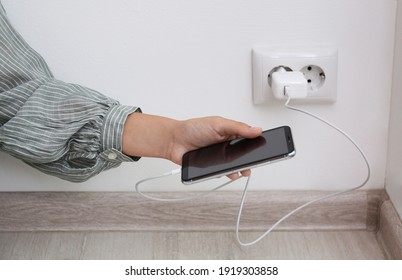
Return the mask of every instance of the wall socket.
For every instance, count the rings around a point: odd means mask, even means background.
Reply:
[[[274,99],[271,88],[270,82],[270,78],[273,72],[281,66],[290,71],[301,71],[304,75],[308,83],[308,96],[302,101],[309,102],[322,102],[331,103],[336,102],[337,96],[337,67],[338,53],[336,48],[332,47],[290,47],[268,46],[255,46],[252,51],[253,83],[253,100],[254,104],[262,104],[272,102]]]

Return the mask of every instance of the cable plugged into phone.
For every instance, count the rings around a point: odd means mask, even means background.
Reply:
[[[271,74],[271,86],[273,94],[277,99],[284,99],[288,98],[297,99],[303,99],[307,97],[308,91],[308,82],[303,73],[299,71],[291,71],[290,68],[281,66],[276,69],[276,71]]]

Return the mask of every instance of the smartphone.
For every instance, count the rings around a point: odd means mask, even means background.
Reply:
[[[289,126],[283,126],[268,130],[263,131],[261,136],[251,139],[241,138],[212,145],[188,152],[183,155],[181,175],[181,179],[184,184],[191,184],[213,178],[219,177],[270,163],[276,161],[293,157],[295,154],[295,149],[291,130]]]

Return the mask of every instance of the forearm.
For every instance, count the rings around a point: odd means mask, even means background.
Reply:
[[[123,153],[130,156],[145,157],[152,157],[170,159],[170,152],[172,148],[175,133],[181,122],[173,119],[157,116],[139,113],[134,113],[129,115],[124,126],[124,130],[122,139],[122,149]]]

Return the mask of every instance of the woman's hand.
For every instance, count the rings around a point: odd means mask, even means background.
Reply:
[[[262,132],[261,128],[255,128],[243,123],[219,117],[208,117],[179,121],[167,118],[139,113],[133,113],[128,118],[125,124],[123,135],[123,153],[132,156],[155,157],[167,159],[177,164],[182,165],[182,156],[188,151],[213,144],[242,137],[245,138],[254,138],[260,136]],[[242,172],[242,176],[249,176],[251,171],[247,170]],[[234,179],[240,175],[232,174],[227,177]]]

